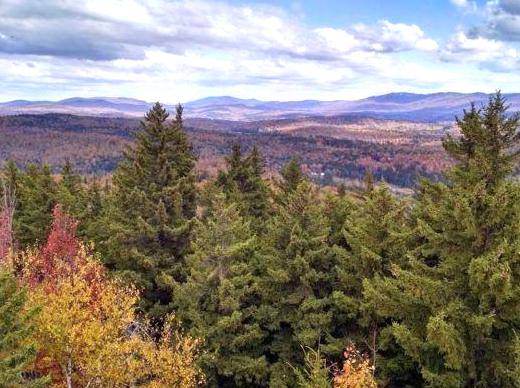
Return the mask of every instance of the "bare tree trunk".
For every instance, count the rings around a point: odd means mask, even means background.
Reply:
[[[72,361],[70,357],[70,355],[68,361],[66,368],[65,366],[65,375],[67,388],[73,388],[72,379]]]
[[[372,375],[375,376],[376,366],[376,358],[378,350],[377,345],[378,326],[375,322],[371,328],[371,332],[370,339],[363,340],[365,344],[372,354],[371,356],[372,362]]]
[[[377,339],[378,329],[377,325],[375,325],[372,332],[372,347],[371,345],[372,351],[372,375],[375,376],[376,365],[377,347]]]

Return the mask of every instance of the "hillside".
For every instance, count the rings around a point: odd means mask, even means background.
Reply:
[[[288,118],[299,118],[309,116],[349,116],[383,119],[429,122],[451,121],[473,102],[478,105],[486,103],[490,95],[482,93],[437,93],[431,94],[391,93],[358,100],[321,101],[317,100],[291,101],[262,101],[254,99],[242,99],[231,97],[211,97],[184,103],[186,117],[239,121],[252,121]],[[20,100],[0,103],[0,115],[56,113],[97,116],[122,117],[141,117],[151,106],[150,102],[126,98],[99,97],[95,98],[73,98],[57,101],[28,101]],[[520,94],[504,94],[513,110],[520,110]],[[173,105],[168,105],[169,110],[174,109]]]
[[[417,175],[436,176],[449,162],[440,145],[440,138],[445,134],[446,128],[437,125],[381,120],[338,117],[329,118],[268,120],[253,122],[243,122],[201,119],[187,119],[186,124],[190,139],[199,158],[198,169],[200,177],[216,174],[217,169],[222,167],[223,156],[229,152],[232,144],[239,143],[249,150],[255,143],[265,155],[268,171],[277,171],[293,156],[298,156],[308,174],[324,184],[345,180],[360,180],[368,169],[372,170],[376,177],[398,186],[411,187]],[[0,136],[5,140],[0,143],[0,161],[12,159],[22,166],[30,162],[50,164],[56,172],[66,160],[70,160],[80,173],[103,175],[113,171],[121,157],[123,148],[133,141],[133,133],[140,127],[138,118],[117,118],[80,116],[57,114],[0,116]]]

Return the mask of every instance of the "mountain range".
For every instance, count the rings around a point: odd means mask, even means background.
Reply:
[[[488,100],[490,94],[445,92],[431,94],[393,93],[356,100],[346,100],[326,101],[314,100],[292,101],[264,101],[253,99],[242,99],[226,96],[205,98],[183,104],[186,117],[241,121],[252,121],[270,119],[282,119],[315,116],[350,116],[386,119],[431,122],[451,121],[473,102],[479,106]],[[0,115],[58,113],[81,115],[118,117],[140,117],[151,107],[152,103],[132,98],[104,97],[87,98],[76,97],[57,101],[37,101],[17,100],[0,103]],[[520,110],[520,93],[504,94],[513,111]],[[174,110],[174,105],[165,105],[169,111]]]

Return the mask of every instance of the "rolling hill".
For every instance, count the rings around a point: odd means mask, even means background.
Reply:
[[[254,99],[241,99],[227,96],[219,97],[210,97],[185,103],[185,115],[189,117],[237,121],[252,121],[274,119],[287,119],[314,116],[351,116],[371,118],[428,122],[450,121],[472,102],[478,105],[485,103],[490,95],[483,93],[473,93],[469,94],[448,92],[429,94],[394,93],[357,100],[322,101],[316,100],[292,101],[262,101]],[[152,103],[130,98],[104,97],[88,98],[76,97],[58,101],[34,101],[18,100],[0,103],[0,115],[56,113],[95,116],[122,117],[141,117],[150,107]],[[514,110],[520,110],[520,93],[504,94]],[[167,105],[167,109],[174,110],[174,105]]]

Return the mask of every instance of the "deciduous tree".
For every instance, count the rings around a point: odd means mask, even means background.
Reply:
[[[124,285],[119,279],[108,277],[103,266],[82,247],[74,233],[77,223],[57,207],[54,213],[54,221],[47,243],[39,250],[34,250],[23,254],[20,261],[23,265],[20,280],[30,288],[29,299],[31,306],[41,306],[41,311],[36,319],[35,330],[32,337],[40,349],[35,370],[50,374],[54,383],[68,387],[79,386],[100,386],[123,387],[132,386],[155,387],[171,386],[188,388],[195,386],[201,376],[196,365],[198,340],[182,336],[167,319],[160,336],[156,336],[148,323],[135,315],[135,308],[139,296],[135,287]]]

